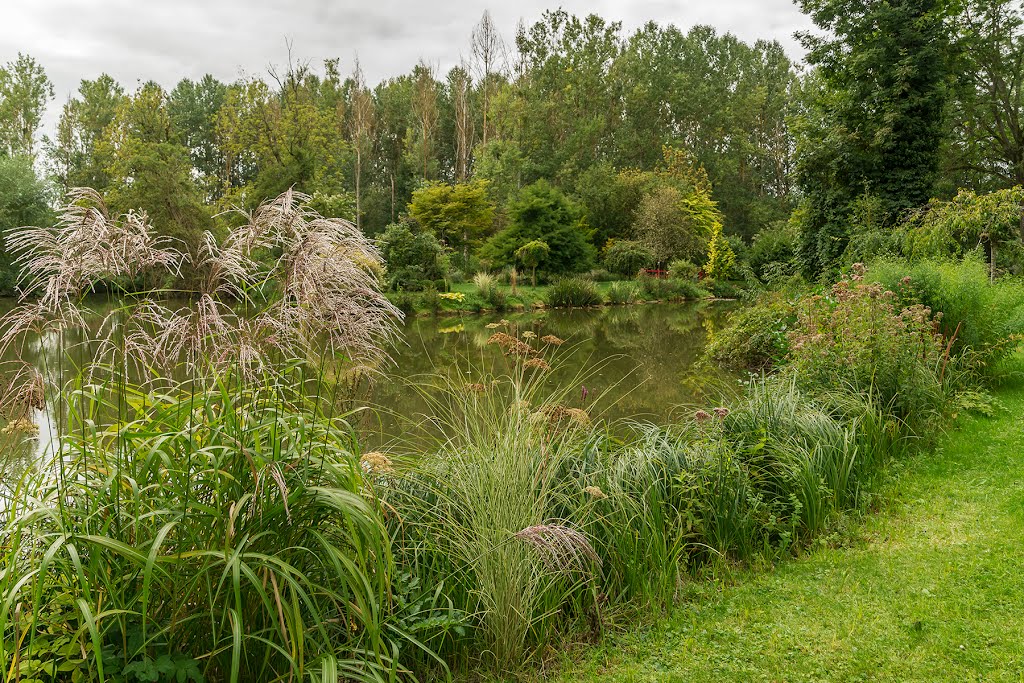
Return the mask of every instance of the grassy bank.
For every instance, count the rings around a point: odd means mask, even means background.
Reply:
[[[598,282],[583,278],[569,278],[568,287],[565,282],[534,286],[517,286],[513,288],[506,284],[496,283],[486,290],[471,282],[452,284],[449,293],[430,290],[419,292],[389,292],[388,297],[391,302],[408,314],[420,315],[518,311],[546,308],[584,308],[589,306],[638,304],[666,301],[687,301],[718,297],[731,299],[739,294],[742,283],[722,282],[709,287],[688,281],[668,280],[626,280]]]
[[[1019,581],[1024,565],[1019,549],[1024,537],[1020,459],[1024,444],[1024,425],[1018,417],[1024,408],[1024,386],[1001,390],[999,396],[1006,409],[993,418],[965,418],[934,452],[917,455],[894,470],[883,492],[884,509],[849,525],[803,557],[768,572],[741,572],[726,582],[691,582],[684,587],[682,604],[657,628],[612,637],[599,649],[580,655],[549,681],[778,681],[1019,680],[1024,653],[1024,585]]]

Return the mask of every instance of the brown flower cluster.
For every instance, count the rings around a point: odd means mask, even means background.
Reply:
[[[526,343],[504,332],[493,333],[487,341],[487,345],[498,345],[506,355],[513,355],[525,358],[535,355],[536,351]]]

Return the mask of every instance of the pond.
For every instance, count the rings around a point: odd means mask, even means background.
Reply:
[[[735,303],[716,302],[712,303],[657,304],[580,310],[548,310],[515,314],[411,319],[405,326],[404,342],[393,352],[394,370],[382,381],[377,380],[367,392],[366,403],[378,408],[372,420],[361,420],[363,436],[373,444],[384,442],[428,407],[415,385],[428,377],[457,368],[471,378],[483,369],[499,376],[508,365],[497,346],[486,343],[494,332],[506,331],[520,337],[531,332],[538,338],[551,334],[566,342],[546,355],[553,368],[547,380],[550,385],[574,390],[571,395],[596,418],[667,421],[702,400],[703,393],[720,391],[724,383],[735,384],[735,377],[705,366],[697,367],[709,334],[721,324]]]
[[[718,303],[657,304],[580,310],[546,310],[520,313],[411,318],[404,324],[402,340],[391,353],[393,363],[370,381],[361,384],[350,405],[372,409],[359,411],[354,419],[365,447],[378,447],[401,435],[428,408],[420,388],[429,377],[456,372],[475,378],[486,372],[499,376],[509,368],[499,348],[486,342],[493,333],[501,331],[535,340],[552,334],[566,343],[545,353],[553,368],[546,380],[550,385],[571,389],[576,402],[596,418],[664,421],[701,400],[702,392],[710,387],[716,391],[736,379],[715,370],[696,367],[708,336],[721,323],[734,304]],[[6,475],[18,469],[12,462],[45,451],[51,431],[48,427],[49,411],[39,410],[34,419],[40,427],[39,436],[6,455]],[[42,339],[26,348],[27,360],[38,366],[58,367],[58,346]]]

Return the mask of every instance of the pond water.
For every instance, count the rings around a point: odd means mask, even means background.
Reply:
[[[554,367],[545,380],[551,385],[571,389],[577,407],[586,407],[592,416],[612,420],[627,418],[663,421],[701,401],[702,391],[735,384],[736,379],[707,368],[698,370],[696,365],[710,332],[722,323],[733,304],[717,302],[713,303],[664,304],[565,311],[551,310],[496,315],[413,318],[404,323],[403,341],[391,352],[393,364],[371,381],[361,384],[350,405],[373,409],[359,412],[355,421],[366,447],[377,447],[400,435],[428,408],[418,385],[439,374],[459,372],[461,376],[502,375],[509,367],[499,348],[486,342],[493,333],[503,331],[521,338],[535,336],[531,343],[542,346],[538,338],[553,334],[566,342],[545,354]],[[48,411],[38,410],[33,420],[41,427],[39,436],[19,446],[16,460],[25,460],[45,449],[51,429],[47,428]],[[57,367],[58,346],[43,339],[25,349],[29,361],[39,366]],[[12,475],[10,439],[0,439],[0,448],[8,449],[6,475]]]
[[[579,310],[549,310],[516,314],[411,319],[405,326],[405,341],[392,355],[395,365],[389,376],[375,382],[367,393],[366,403],[379,407],[371,421],[362,420],[363,437],[376,444],[401,431],[401,424],[426,411],[426,401],[415,387],[418,379],[457,368],[471,378],[485,370],[499,376],[508,365],[497,346],[486,344],[492,333],[505,331],[521,338],[525,332],[536,334],[535,345],[545,347],[536,339],[551,334],[566,342],[546,355],[554,368],[547,378],[549,385],[573,390],[570,396],[596,418],[664,421],[702,401],[704,392],[716,393],[736,382],[734,377],[697,364],[710,333],[720,325],[735,304],[716,302],[710,303],[659,304]]]

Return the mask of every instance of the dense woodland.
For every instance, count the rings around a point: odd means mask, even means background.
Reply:
[[[547,274],[663,266],[681,258],[703,266],[711,243],[735,252],[762,277],[766,266],[816,276],[869,250],[886,247],[886,231],[933,198],[952,198],[961,188],[983,193],[1024,184],[1024,14],[1020,0],[906,0],[884,3],[844,0],[800,0],[821,31],[802,36],[807,64],[794,63],[777,41],[748,43],[704,25],[685,30],[652,22],[629,34],[616,22],[553,11],[517,27],[512,38],[485,13],[467,40],[464,63],[443,74],[423,60],[407,73],[368,84],[358,63],[333,59],[316,66],[301,59],[302,45],[290,45],[288,64],[228,84],[210,76],[166,86],[151,81],[132,91],[103,73],[83,80],[73,99],[57,104],[43,65],[23,53],[0,70],[0,230],[42,222],[68,189],[85,185],[101,192],[113,213],[144,209],[157,230],[195,251],[205,230],[226,230],[225,209],[251,208],[291,187],[311,195],[316,211],[356,222],[368,236],[381,237],[396,288],[510,265]],[[0,251],[0,290],[12,290],[18,274]],[[41,122],[47,106],[62,106],[57,129],[43,134]]]

